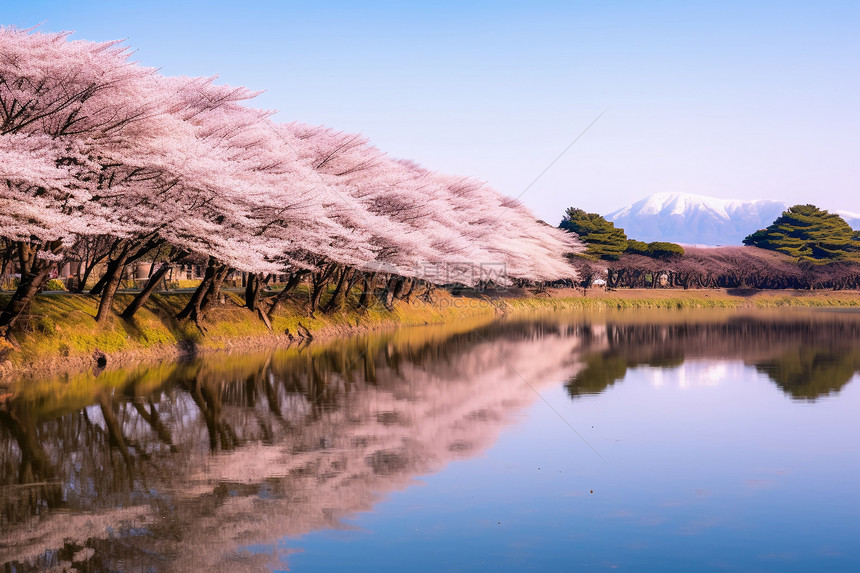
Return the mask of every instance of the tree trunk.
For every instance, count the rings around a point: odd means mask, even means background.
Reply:
[[[363,290],[360,296],[358,304],[358,309],[361,311],[366,311],[374,301],[374,291],[377,275],[376,273],[372,273],[369,278],[365,273],[363,277]]]
[[[76,276],[78,283],[75,288],[74,292],[81,293],[85,290],[87,281],[97,264],[110,254],[109,250],[100,255],[96,250],[97,246],[93,246],[93,252],[91,258],[89,247],[85,248],[84,256],[79,265],[77,271]],[[83,268],[83,275],[81,272]]]
[[[405,290],[405,286],[406,280],[404,277],[399,277],[395,284],[395,287],[392,293],[392,299],[401,299]]]
[[[199,310],[203,297],[210,286],[214,278],[215,268],[214,269],[215,261],[210,258],[208,262],[204,277],[201,283],[194,292],[186,306],[177,315],[177,319],[183,320],[192,316],[192,314],[196,315]]]
[[[77,270],[76,275],[77,284],[72,292],[78,293],[82,293],[85,289],[85,285],[94,266],[92,267],[88,265],[82,260],[79,265]]]
[[[344,287],[347,283],[348,275],[352,274],[353,270],[347,267],[343,267],[337,282],[335,290],[328,302],[323,309],[323,312],[329,313],[335,310],[338,306]]]
[[[147,302],[151,295],[156,289],[158,284],[166,275],[170,268],[170,263],[165,263],[150,277],[145,287],[135,297],[122,313],[121,317],[126,320],[131,320],[139,309]]]
[[[96,317],[96,321],[101,323],[105,322],[112,313],[113,301],[122,278],[122,273],[129,255],[130,249],[123,248],[118,257],[110,262],[108,266],[108,271],[105,275],[108,279],[103,286]]]
[[[329,279],[338,266],[334,263],[330,263],[323,268],[318,270],[311,275],[311,289],[309,294],[308,313],[312,317],[317,307],[323,291],[328,283]]]
[[[401,299],[408,303],[410,302],[412,294],[415,288],[416,280],[411,278],[407,280],[410,282],[408,288],[404,290],[404,291],[401,295]]]
[[[323,289],[327,283],[325,282],[318,284],[314,282],[311,286],[311,290],[309,298],[308,309],[308,314],[312,317],[318,305]]]
[[[285,302],[292,290],[300,283],[302,278],[308,271],[301,270],[291,273],[287,282],[282,291],[273,297],[266,313],[270,319],[278,307]]]
[[[430,282],[425,282],[425,291],[418,297],[423,301],[427,303],[433,303],[433,293],[435,289],[435,285]]]
[[[221,265],[216,267],[213,280],[209,288],[204,294],[198,312],[197,320],[202,320],[206,310],[217,301],[220,294],[220,290],[225,280],[231,269],[228,265]]]
[[[22,314],[26,311],[34,297],[48,280],[50,271],[54,263],[45,259],[38,258],[39,248],[28,243],[19,242],[18,247],[19,262],[21,273],[20,284],[0,315],[0,336],[7,336]],[[62,250],[62,242],[54,241],[46,244],[44,250],[57,254]]]
[[[142,241],[132,242],[124,240],[115,244],[120,246],[120,253],[116,258],[125,257],[124,265],[133,263],[141,258],[153,249],[161,246],[165,241],[154,237],[150,237],[144,242]],[[92,295],[100,295],[108,282],[112,280],[112,273],[122,272],[122,266],[118,269],[109,261],[107,272],[100,279],[88,293]],[[139,246],[133,254],[130,252],[137,246]]]
[[[50,266],[44,266],[39,271],[22,274],[19,285],[12,297],[0,315],[0,335],[6,334],[15,324],[28,307],[33,298],[39,290],[47,281],[50,269]]]
[[[126,240],[116,241],[110,252],[112,253],[115,249],[119,249],[119,254],[117,258],[108,258],[108,264],[105,273],[99,279],[94,286],[90,289],[89,294],[95,296],[100,296],[102,293],[106,284],[111,281],[118,268],[114,261],[121,257],[127,260],[129,251],[131,247]]]
[[[261,274],[257,273],[247,273],[247,278],[245,286],[245,306],[252,311],[256,311],[259,306],[260,301],[261,279]]]
[[[348,299],[349,293],[351,293],[358,281],[363,275],[361,272],[356,269],[355,268],[351,274],[348,277],[344,293],[344,301],[346,302]]]
[[[262,274],[243,273],[243,285],[245,288],[245,306],[253,311],[259,310],[261,306],[263,289],[276,277],[272,274],[268,274],[264,278]]]
[[[618,285],[619,277],[619,273],[610,269],[607,273],[607,287],[612,288],[616,288]]]
[[[14,250],[10,242],[3,239],[2,259],[0,259],[0,285],[2,285],[4,279],[7,275],[7,268],[10,268],[8,275],[11,274],[11,267],[10,263],[14,260]]]
[[[398,287],[400,278],[394,275],[393,275],[389,277],[382,295],[382,302],[388,311],[393,310],[393,302],[395,291]]]
[[[202,323],[207,309],[212,305],[219,295],[222,284],[231,270],[229,266],[221,264],[210,258],[207,267],[204,278],[200,285],[195,291],[185,308],[176,317],[181,320],[188,318],[193,320],[201,332],[206,333]]]

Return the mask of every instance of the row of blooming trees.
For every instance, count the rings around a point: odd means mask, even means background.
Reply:
[[[610,287],[644,288],[649,287],[795,289],[831,288],[837,290],[860,288],[860,231],[854,231],[841,217],[811,205],[796,205],[789,208],[768,227],[749,235],[744,241],[745,247],[695,248],[664,242],[645,243],[627,238],[624,232],[600,215],[573,208],[567,210],[559,227],[577,233],[587,249],[572,261],[579,274],[579,286],[586,288],[598,280]],[[573,281],[560,281],[567,285]]]
[[[191,256],[206,260],[205,278],[180,316],[200,319],[231,269],[249,274],[247,305],[260,310],[259,286],[271,275],[287,275],[289,288],[306,279],[311,287],[311,311],[330,282],[338,286],[335,294],[363,282],[366,294],[379,277],[400,291],[418,281],[471,283],[480,278],[471,266],[489,262],[503,266],[507,278],[544,281],[573,275],[563,253],[580,250],[575,237],[538,222],[525,208],[472,179],[442,175],[408,162],[387,157],[362,137],[312,125],[275,123],[269,113],[246,105],[255,94],[243,88],[217,85],[207,78],[166,77],[129,61],[127,50],[115,43],[71,42],[67,36],[0,27],[0,236],[14,256],[21,275],[19,286],[0,316],[0,333],[8,333],[59,262],[74,256],[88,271],[100,262],[107,270],[91,291],[100,296],[99,321],[112,315],[114,298],[125,266],[146,256],[176,262]],[[131,319],[167,269],[163,264],[137,299],[122,314]],[[427,272],[427,268],[448,268],[451,262],[465,261],[454,280],[449,272]],[[273,296],[262,311],[270,312],[283,298]]]
[[[860,265],[856,261],[840,260],[823,263],[799,262],[789,255],[753,247],[735,247],[701,248],[687,247],[684,254],[665,258],[648,257],[634,254],[622,254],[618,260],[602,262],[575,260],[579,275],[578,286],[587,288],[600,278],[610,288],[718,288],[859,290],[860,286]]]

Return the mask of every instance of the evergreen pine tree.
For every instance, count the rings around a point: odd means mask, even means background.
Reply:
[[[767,228],[755,232],[744,239],[744,244],[766,249],[779,251],[802,260],[821,260],[855,258],[860,250],[860,234],[854,231],[840,216],[808,204],[791,206]]]
[[[614,224],[608,221],[600,215],[595,213],[587,213],[581,209],[571,207],[566,210],[565,215],[559,227],[568,231],[576,233],[586,245],[586,256],[597,259],[617,260],[627,248],[627,237],[622,228],[615,228]]]

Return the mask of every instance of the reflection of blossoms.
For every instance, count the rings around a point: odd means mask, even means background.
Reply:
[[[174,558],[172,570],[234,571],[241,547],[249,542],[278,544],[279,539],[321,529],[340,529],[343,516],[372,509],[383,493],[406,487],[416,476],[439,470],[452,460],[472,457],[490,446],[515,413],[538,398],[524,378],[537,388],[570,374],[569,357],[577,342],[558,333],[535,337],[530,331],[507,333],[483,329],[486,340],[450,335],[462,331],[439,327],[413,332],[344,344],[319,351],[308,349],[220,363],[214,360],[128,372],[128,381],[170,379],[176,384],[126,402],[107,392],[88,408],[67,413],[55,420],[36,421],[34,403],[13,402],[14,420],[27,426],[0,434],[0,452],[16,452],[18,442],[13,437],[39,434],[41,440],[22,440],[23,444],[41,443],[42,453],[27,450],[31,459],[46,459],[45,471],[55,472],[66,510],[56,513],[50,500],[36,504],[39,514],[20,524],[1,520],[4,540],[12,543],[0,549],[0,562],[18,560],[32,563],[50,547],[96,548],[90,558],[110,569],[111,559],[120,559],[131,570]],[[243,563],[243,569],[267,570],[266,555],[259,562]],[[81,511],[95,527],[78,527]],[[425,361],[428,351],[442,360]],[[13,453],[6,458],[22,464]],[[147,536],[133,535],[145,528]],[[146,494],[137,490],[146,483]]]

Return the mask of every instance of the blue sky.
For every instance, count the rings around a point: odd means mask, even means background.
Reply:
[[[126,39],[139,61],[173,75],[217,75],[226,83],[264,90],[255,105],[279,110],[278,117],[363,133],[390,155],[413,159],[434,170],[477,176],[508,195],[517,196],[605,109],[604,115],[521,197],[541,218],[556,224],[568,205],[604,213],[655,192],[691,192],[729,198],[764,198],[815,203],[824,208],[860,211],[860,5],[856,2],[463,2],[402,3],[163,1],[136,2],[4,0],[0,24],[75,31],[74,38],[93,40]]]

